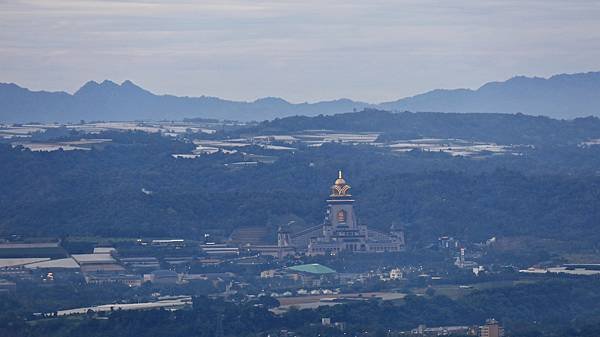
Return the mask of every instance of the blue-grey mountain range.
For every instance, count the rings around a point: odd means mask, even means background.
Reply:
[[[0,83],[0,121],[9,122],[52,121],[60,122],[86,120],[172,120],[195,117],[226,119],[246,121],[253,120],[264,120],[295,115],[309,116],[347,112],[369,108],[397,111],[522,113],[568,119],[591,115],[600,116],[600,72],[556,75],[548,78],[518,76],[503,82],[490,82],[475,90],[468,89],[436,90],[390,102],[374,104],[347,99],[295,104],[276,97],[263,98],[250,102],[234,101],[213,97],[181,97],[170,95],[157,95],[140,87],[129,81],[118,84],[108,80],[98,83],[91,80],[73,94],[62,92],[32,91],[12,83]]]

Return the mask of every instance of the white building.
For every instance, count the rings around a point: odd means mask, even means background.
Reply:
[[[395,280],[402,279],[403,278],[403,274],[401,269],[397,268],[395,268],[390,271],[390,278],[391,280]]]

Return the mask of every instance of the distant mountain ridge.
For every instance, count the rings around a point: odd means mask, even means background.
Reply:
[[[62,92],[32,91],[12,83],[0,83],[0,121],[11,122],[45,121],[114,120],[155,120],[197,117],[242,120],[263,120],[296,115],[314,116],[321,114],[327,115],[371,108],[395,111],[460,112],[485,112],[520,113],[570,119],[583,116],[600,115],[600,72],[556,75],[547,79],[518,76],[503,82],[490,82],[476,90],[464,89],[440,89],[390,102],[374,104],[347,99],[295,104],[278,97],[264,97],[251,102],[235,101],[206,96],[194,97],[180,97],[172,95],[157,95],[127,80],[120,84],[107,80],[101,82],[89,81],[73,94]]]
[[[181,119],[189,117],[201,117],[247,121],[252,120],[263,120],[294,115],[308,115],[329,114],[363,109],[370,106],[368,103],[356,102],[346,99],[308,103],[293,104],[276,97],[261,98],[251,102],[231,101],[209,96],[193,97],[181,97],[170,95],[156,95],[127,80],[120,84],[106,80],[100,83],[93,81],[88,82],[72,95],[64,92],[32,91],[12,83],[0,83],[0,121],[11,122],[49,121],[110,120],[148,120]]]
[[[476,90],[465,89],[443,90],[439,89],[418,95],[391,102],[381,103],[379,107],[387,110],[396,111],[460,112],[515,113],[522,113],[532,115],[542,115],[557,118],[572,118],[593,115],[600,116],[600,72],[555,75],[547,79],[536,77],[517,76],[503,82],[491,82],[487,83]]]

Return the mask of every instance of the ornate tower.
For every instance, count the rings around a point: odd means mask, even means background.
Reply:
[[[354,201],[349,191],[351,188],[344,178],[340,170],[338,176],[331,188],[331,192],[327,202],[327,214],[322,229],[322,235],[311,237],[308,243],[308,255],[316,255],[337,254],[343,251],[354,252],[370,252],[374,253],[385,252],[397,252],[402,250],[404,246],[404,234],[400,228],[392,228],[392,233],[388,235],[382,232],[375,230],[369,230],[365,224],[359,224],[353,207]]]
[[[351,188],[344,179],[341,171],[339,171],[338,176],[331,188],[331,192],[330,197],[327,201],[328,207],[328,217],[326,225],[332,226],[334,228],[342,227],[343,228],[351,228],[353,229],[357,227],[357,220],[354,212],[353,205],[354,201],[349,191]]]

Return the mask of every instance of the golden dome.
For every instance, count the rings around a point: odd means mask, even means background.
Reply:
[[[340,170],[338,173],[338,177],[335,182],[333,186],[331,188],[331,197],[343,197],[352,196],[348,193],[351,187],[349,186],[343,178],[342,173]]]

